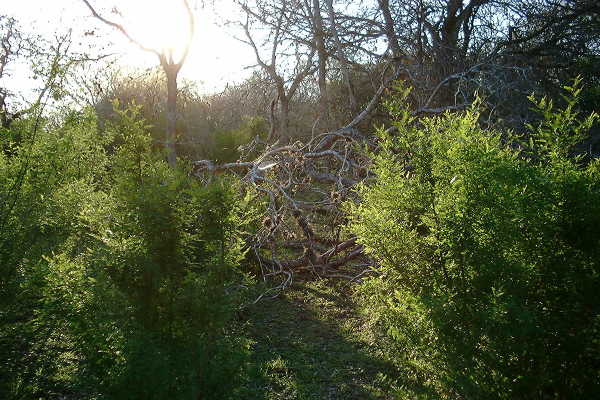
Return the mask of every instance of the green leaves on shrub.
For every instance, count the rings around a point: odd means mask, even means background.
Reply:
[[[534,104],[534,108],[543,118],[537,126],[527,125],[531,132],[530,150],[539,155],[556,156],[565,156],[571,154],[575,146],[584,140],[589,133],[590,129],[598,118],[598,114],[594,111],[585,118],[580,120],[578,108],[583,90],[581,78],[577,76],[571,85],[562,86],[566,93],[561,96],[566,106],[560,109],[556,108],[552,99],[545,97],[538,99],[532,95],[528,98]]]
[[[600,177],[598,160],[583,166],[581,160],[569,158],[570,151],[597,117],[591,116],[581,122],[575,110],[579,82],[567,90],[567,109],[556,110],[549,100],[536,101],[545,119],[532,133],[532,144],[528,151],[519,151],[499,133],[479,128],[477,109],[414,121],[403,108],[402,99],[389,103],[398,133],[393,136],[379,131],[384,150],[375,156],[376,183],[360,188],[361,203],[347,205],[351,213],[350,228],[380,264],[382,275],[367,282],[361,289],[366,310],[388,335],[389,358],[399,367],[399,379],[404,379],[407,390],[402,397],[451,398],[584,398],[598,392],[599,363],[600,273]]]
[[[0,393],[10,399],[66,396],[135,399],[196,398],[200,395],[224,399],[233,388],[248,349],[246,341],[231,329],[230,321],[242,299],[241,287],[248,278],[237,268],[244,255],[244,231],[248,221],[239,189],[233,181],[220,180],[206,187],[190,176],[187,168],[171,169],[164,161],[163,155],[153,151],[145,122],[139,116],[138,108],[118,112],[120,118],[103,132],[97,131],[95,118],[89,113],[70,115],[59,128],[46,127],[24,139],[17,152],[0,158],[0,179],[6,215],[0,230],[1,258],[8,273],[2,276],[3,303],[0,333],[4,361]]]
[[[211,159],[219,163],[234,162],[241,157],[240,146],[248,145],[253,140],[258,137],[264,140],[268,132],[268,128],[265,120],[261,118],[255,117],[246,119],[241,127],[237,129],[225,131],[219,131],[214,134],[214,144],[208,150],[207,156]]]

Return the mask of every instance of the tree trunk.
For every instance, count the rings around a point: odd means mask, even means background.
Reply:
[[[379,6],[384,18],[385,24],[385,32],[387,39],[389,43],[389,47],[392,52],[392,56],[395,58],[400,58],[402,54],[395,31],[394,23],[389,4],[389,0],[378,0]]]
[[[279,103],[280,101],[280,118],[279,125],[280,137],[286,142],[290,140],[289,123],[289,99],[285,96],[280,96]]]
[[[176,164],[176,147],[175,149],[176,137],[177,111],[177,93],[178,89],[177,84],[177,71],[172,68],[164,69],[167,77],[167,122],[166,139],[167,159],[170,166],[175,168]]]
[[[440,42],[436,43],[437,48],[434,54],[434,61],[436,80],[441,81],[447,77],[461,71],[461,67],[458,63],[460,58],[458,44],[459,32],[463,22],[462,18],[463,0],[450,0],[447,5],[445,19],[442,24],[440,31]],[[440,89],[438,97],[438,106],[442,107],[456,104],[456,98],[455,100],[457,86],[455,80],[450,80]]]
[[[333,0],[326,0],[331,27],[332,32],[336,47],[336,53],[340,63],[343,78],[348,92],[350,109],[352,114],[353,115],[358,112],[358,106],[350,74],[350,69],[349,64],[344,52],[338,32],[337,24],[335,18],[335,13],[333,5]]]
[[[324,41],[324,32],[323,23],[320,6],[320,0],[313,0],[313,21],[315,42],[318,58],[318,75],[319,97],[320,108],[319,113],[326,127],[329,123],[329,102],[327,90],[326,75],[327,52],[326,51]]]

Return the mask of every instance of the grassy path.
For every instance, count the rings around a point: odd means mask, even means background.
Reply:
[[[248,381],[235,397],[242,399],[389,399],[393,398],[382,376],[391,368],[375,355],[381,350],[370,344],[360,317],[356,311],[348,289],[342,287],[340,282],[317,281],[297,284],[277,298],[264,300],[247,310],[249,331],[254,342],[251,360],[251,369]]]

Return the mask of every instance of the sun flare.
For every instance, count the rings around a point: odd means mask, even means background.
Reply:
[[[221,91],[228,83],[240,81],[250,74],[244,67],[254,62],[254,53],[230,34],[217,22],[221,16],[217,14],[233,17],[240,11],[229,2],[215,3],[215,7],[196,7],[195,0],[190,0],[195,19],[195,28],[188,57],[184,64],[181,77],[200,83],[206,91]],[[119,20],[127,29],[133,39],[144,47],[163,53],[172,51],[175,63],[179,60],[184,51],[189,39],[189,17],[182,0],[124,0],[118,4]],[[156,56],[126,41],[118,32],[114,32],[116,40],[123,52],[122,65],[135,69],[156,66]]]
[[[135,0],[123,13],[126,23],[131,33],[132,37],[145,47],[161,52],[173,52],[173,56],[176,58],[180,57],[184,51],[189,39],[189,19],[184,6],[181,1],[153,0]]]

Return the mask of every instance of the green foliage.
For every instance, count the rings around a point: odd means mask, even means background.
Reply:
[[[240,152],[239,147],[247,144],[257,137],[265,139],[268,131],[266,122],[263,118],[254,117],[246,119],[243,125],[237,129],[222,131],[217,131],[214,135],[214,144],[208,151],[208,157],[213,160],[220,163],[234,162],[240,158]]]
[[[573,110],[579,91],[577,84],[567,90],[567,108],[556,111],[548,99],[535,102],[546,119],[534,129],[527,151],[516,151],[513,144],[505,144],[500,133],[480,129],[477,110],[414,121],[405,109],[401,98],[389,104],[398,133],[395,137],[379,132],[385,151],[375,156],[376,183],[360,188],[361,204],[348,204],[351,215],[350,228],[381,265],[382,276],[370,280],[361,288],[364,304],[374,321],[387,332],[389,355],[408,382],[401,398],[586,398],[598,393],[600,341],[600,302],[597,294],[600,289],[600,164],[597,160],[583,167],[580,159],[568,158],[569,150],[581,138],[596,116],[580,122]]]
[[[93,113],[71,114],[59,129],[41,126],[37,131],[31,128],[35,121],[23,125],[24,140],[11,156],[0,155],[0,183],[2,190],[0,238],[2,269],[2,307],[0,336],[3,363],[0,390],[3,398],[51,398],[67,395],[89,398],[195,398],[201,395],[224,399],[233,388],[249,348],[245,340],[229,326],[242,294],[240,289],[247,278],[237,268],[245,253],[243,235],[247,225],[246,210],[235,182],[222,180],[206,187],[189,176],[187,168],[170,169],[161,154],[151,151],[151,139],[136,107],[119,113],[117,121],[99,134]]]
[[[573,66],[573,70],[572,75],[577,75],[582,76],[586,83],[580,95],[580,107],[586,112],[598,111],[600,104],[600,69],[596,57],[589,57],[579,57]]]
[[[542,121],[535,127],[529,123],[528,127],[532,133],[531,137],[530,150],[533,154],[538,154],[545,156],[559,157],[568,155],[573,151],[574,147],[585,139],[594,123],[598,118],[596,111],[591,113],[583,120],[579,120],[579,114],[577,110],[583,88],[581,84],[581,78],[577,77],[571,86],[563,86],[566,93],[561,96],[565,104],[563,109],[556,109],[552,100],[547,98],[536,99],[533,95],[528,98],[535,105],[535,109],[542,116]]]

